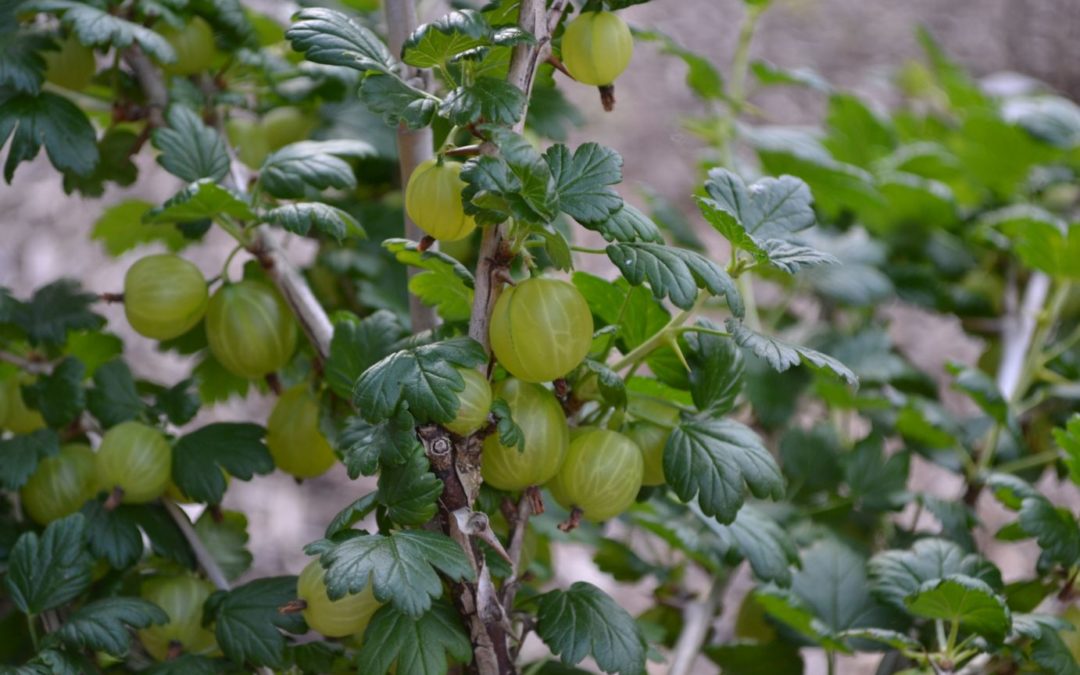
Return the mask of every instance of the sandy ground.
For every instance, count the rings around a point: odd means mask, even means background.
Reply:
[[[1079,74],[1056,68],[1063,38],[1080,27],[1080,2],[1065,0],[778,0],[764,19],[752,54],[786,67],[813,67],[838,85],[888,102],[888,79],[900,63],[919,54],[914,26],[926,25],[958,59],[980,74],[1009,69],[1049,74],[1063,87],[1078,86]],[[130,189],[111,189],[101,201],[63,196],[58,177],[42,158],[20,167],[11,186],[0,186],[0,284],[21,295],[60,277],[77,277],[95,291],[119,291],[125,269],[150,248],[112,259],[87,235],[104,208],[133,196],[158,202],[174,193],[179,184],[142,156],[143,177]],[[696,140],[682,129],[681,119],[701,112],[701,106],[684,87],[685,67],[677,60],[658,56],[654,45],[639,45],[630,71],[618,83],[618,109],[608,115],[599,110],[593,89],[571,87],[568,93],[587,113],[588,123],[573,140],[598,140],[617,149],[625,157],[626,194],[632,196],[638,186],[648,185],[693,216],[689,196],[698,178],[694,160],[698,150]],[[225,504],[248,513],[256,575],[298,572],[303,565],[302,545],[318,537],[330,516],[374,485],[349,483],[340,466],[322,478],[300,484],[281,474],[232,483]],[[628,18],[640,27],[665,31],[682,44],[724,65],[732,50],[742,4],[736,0],[657,0],[627,11]],[[980,347],[965,340],[955,324],[906,307],[888,309],[892,332],[917,362],[938,372],[946,357],[971,363]],[[136,374],[171,383],[185,376],[189,362],[159,355],[151,342],[130,333],[118,307],[106,307],[111,329],[125,338]],[[778,89],[755,95],[752,101],[777,123],[811,123],[821,115],[822,99],[806,92]],[[586,578],[618,594],[630,609],[644,608],[650,584],[619,588],[595,570],[585,549],[569,547],[557,553],[562,580]],[[216,407],[199,419],[265,419],[270,401],[257,396]],[[186,254],[210,275],[218,271],[230,246],[225,237],[213,234]],[[956,498],[962,487],[951,477],[921,462],[915,468],[915,484],[945,498]],[[995,546],[994,556],[1009,576],[1031,566],[1033,553],[1029,546]],[[876,658],[843,660],[840,673],[873,673]],[[289,253],[299,265],[311,256],[311,247],[293,240]],[[979,505],[991,533],[1002,513],[991,503]],[[743,569],[727,598],[734,603],[751,582]],[[808,673],[823,672],[822,655],[807,651]],[[731,630],[730,614],[717,623],[721,637]],[[927,344],[953,344],[949,354],[926,349]],[[1017,25],[1025,26],[1026,41],[1016,39]],[[715,672],[703,662],[695,672]],[[437,3],[427,2],[425,12],[437,11]]]

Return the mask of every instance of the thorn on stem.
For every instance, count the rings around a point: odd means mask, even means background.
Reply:
[[[547,58],[546,63],[550,64],[557,70],[572,80],[576,81],[576,79],[568,70],[560,59],[552,55]]]
[[[580,508],[574,507],[566,520],[558,525],[558,529],[564,532],[570,532],[577,528],[580,525],[583,512]]]
[[[428,236],[424,236],[418,244],[418,250],[421,252],[425,252],[431,248],[436,242],[435,238],[429,235]]]

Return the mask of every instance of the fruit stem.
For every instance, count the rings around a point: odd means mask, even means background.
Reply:
[[[120,486],[115,486],[110,493],[103,505],[106,511],[112,511],[119,507],[122,501],[124,495],[124,491]]]
[[[568,533],[577,528],[580,524],[583,512],[580,508],[575,506],[571,511],[567,519],[558,525],[558,529],[564,532]]]
[[[293,614],[301,612],[307,608],[308,604],[303,598],[298,598],[290,601],[278,608],[278,614]]]
[[[32,645],[35,651],[37,651],[39,647],[39,641],[36,623],[37,617],[33,614],[27,614],[27,625]]]

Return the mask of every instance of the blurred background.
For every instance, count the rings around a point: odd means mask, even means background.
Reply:
[[[782,67],[813,69],[841,89],[850,89],[888,107],[895,75],[905,62],[920,56],[916,27],[925,26],[957,61],[979,77],[1008,72],[1038,78],[1070,97],[1080,98],[1080,66],[1076,44],[1080,31],[1080,0],[776,0],[764,17],[750,54]],[[100,200],[64,195],[59,176],[42,156],[17,170],[13,184],[0,186],[0,283],[20,296],[61,277],[78,277],[89,290],[119,292],[127,266],[153,249],[146,246],[114,259],[89,234],[95,222],[109,206],[131,197],[159,203],[181,187],[175,178],[155,169],[149,144],[139,158],[140,180],[127,189],[110,188]],[[683,128],[685,120],[706,111],[685,85],[686,67],[682,61],[660,53],[657,43],[638,43],[630,70],[618,81],[616,110],[604,114],[594,89],[559,81],[565,93],[583,112],[583,125],[569,141],[597,140],[616,149],[625,158],[623,194],[640,205],[647,186],[697,225],[701,225],[690,196],[699,178],[699,142]],[[282,473],[231,484],[224,506],[244,510],[250,520],[250,545],[255,561],[251,576],[298,572],[303,564],[302,546],[320,536],[329,517],[374,485],[349,482],[341,466],[322,478],[300,484]],[[740,0],[656,0],[626,11],[626,19],[638,29],[662,31],[686,48],[707,57],[724,73],[733,51],[743,4]],[[881,310],[891,319],[891,335],[915,363],[939,374],[946,359],[974,363],[982,347],[968,340],[954,322],[897,304]],[[750,97],[762,122],[797,125],[819,122],[826,98],[801,88],[771,88]],[[177,356],[156,353],[154,343],[131,333],[118,306],[103,307],[114,331],[126,339],[136,375],[171,383],[186,376],[192,365]],[[643,608],[649,588],[620,588],[593,567],[587,553],[570,545],[555,552],[555,565],[563,579],[586,579],[620,594],[620,600],[631,612]],[[265,419],[272,401],[258,394],[220,405],[193,424],[215,419]],[[232,244],[218,231],[185,253],[210,276],[219,269]],[[917,487],[945,498],[957,498],[961,484],[924,464],[914,472]],[[992,555],[1007,573],[1036,554],[1029,545],[999,545]],[[296,7],[291,3],[248,0],[252,6],[284,21]],[[287,243],[291,259],[303,266],[315,249],[295,238]],[[875,658],[843,662],[843,673],[874,672]],[[431,18],[447,11],[444,2],[420,1],[421,16]],[[733,583],[726,606],[735,606],[747,583]],[[993,504],[981,504],[988,525],[983,534],[995,531]],[[822,661],[808,654],[808,672],[818,672]],[[721,638],[732,626],[727,614],[718,624]],[[701,673],[716,672],[703,663]]]

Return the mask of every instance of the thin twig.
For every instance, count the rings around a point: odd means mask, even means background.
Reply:
[[[668,675],[689,675],[708,633],[709,628],[716,614],[722,596],[727,586],[728,576],[724,575],[716,578],[708,592],[702,599],[690,602],[683,609],[683,628],[672,652]]]
[[[25,372],[33,374],[47,374],[51,373],[53,366],[52,362],[30,359],[5,351],[0,351],[0,361],[15,365]]]
[[[1018,311],[1007,316],[1004,323],[1002,360],[998,370],[997,379],[998,387],[1006,400],[1012,400],[1018,393],[1017,388],[1020,383],[1023,366],[1029,351],[1036,327],[1038,315],[1045,303],[1050,287],[1050,278],[1042,272],[1036,272],[1031,277],[1025,289],[1022,304]]]
[[[416,167],[433,156],[433,137],[431,127],[412,130],[402,121],[397,128],[397,143],[400,167],[401,185],[405,186]],[[391,53],[400,58],[405,41],[418,25],[414,0],[385,0],[385,12],[388,29],[388,42]],[[413,332],[417,333],[434,328],[437,324],[437,317],[433,308],[426,305],[415,294],[409,294],[410,315]],[[426,72],[403,64],[403,77],[419,89],[426,90],[429,84]],[[406,212],[404,218],[406,238],[418,241],[424,234]],[[423,270],[409,266],[406,271],[410,278]]]
[[[230,590],[230,584],[224,573],[198,535],[186,514],[176,503],[169,499],[163,497],[162,502],[167,512],[177,525],[193,552],[197,562],[204,572],[209,580],[217,589],[225,591]]]

